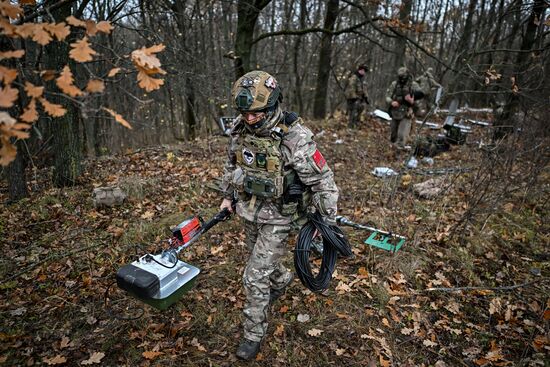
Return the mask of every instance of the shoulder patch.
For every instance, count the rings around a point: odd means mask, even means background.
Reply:
[[[293,123],[299,118],[297,113],[295,112],[286,112],[285,110],[284,115],[284,121],[285,125],[289,126]]]
[[[312,156],[315,163],[320,170],[322,170],[326,164],[326,160],[325,159],[319,150],[317,149]]]

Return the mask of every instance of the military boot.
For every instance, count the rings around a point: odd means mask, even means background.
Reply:
[[[275,289],[271,288],[270,291],[270,296],[269,303],[272,304],[279,298],[284,294],[287,288],[292,282],[294,278],[294,274],[292,273],[291,272],[291,276],[288,282],[282,287],[278,289]]]
[[[247,339],[244,339],[239,346],[236,352],[236,356],[240,359],[245,360],[251,360],[255,358],[259,352],[261,343],[259,342],[251,341]]]

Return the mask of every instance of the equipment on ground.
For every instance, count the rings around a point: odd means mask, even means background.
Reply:
[[[363,242],[366,244],[379,248],[395,253],[404,245],[406,238],[400,235],[389,232],[365,225],[356,223],[343,216],[337,216],[336,221],[339,225],[343,225],[352,227],[358,229],[366,230],[372,232],[370,236]]]
[[[134,297],[160,310],[164,310],[178,300],[191,289],[200,270],[197,268],[178,259],[178,254],[185,248],[192,244],[203,234],[220,222],[224,221],[232,215],[226,207],[205,223],[200,216],[195,216],[188,218],[172,230],[173,237],[168,240],[170,248],[165,250],[160,254],[146,254],[130,264],[124,266],[117,271],[116,278],[118,287],[124,290]]]

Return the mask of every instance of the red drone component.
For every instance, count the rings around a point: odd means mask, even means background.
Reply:
[[[187,219],[181,223],[175,228],[171,231],[178,242],[185,244],[200,232],[202,226],[202,222],[199,217],[195,216]]]

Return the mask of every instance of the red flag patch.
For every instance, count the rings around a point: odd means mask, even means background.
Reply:
[[[313,159],[316,164],[320,170],[322,170],[326,164],[326,160],[325,159],[319,150],[317,149],[313,155]]]

